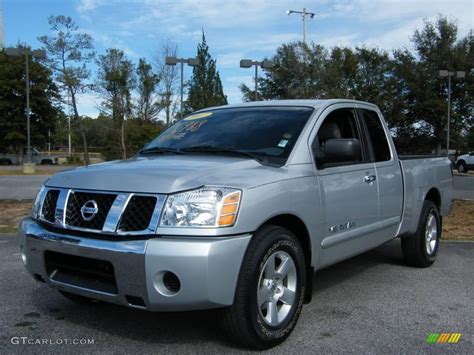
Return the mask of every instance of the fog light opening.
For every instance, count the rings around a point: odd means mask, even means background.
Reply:
[[[179,291],[181,287],[181,283],[177,275],[170,271],[160,271],[155,275],[154,282],[154,286],[157,291],[161,294],[165,296],[172,296],[176,295]]]
[[[180,288],[180,283],[179,279],[174,273],[170,272],[165,272],[164,276],[163,277],[163,281],[164,285],[170,292],[175,293],[179,292]]]

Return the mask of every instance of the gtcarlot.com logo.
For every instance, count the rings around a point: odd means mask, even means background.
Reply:
[[[438,343],[449,343],[453,344],[458,343],[461,338],[462,334],[460,333],[429,333],[425,343],[431,344]]]
[[[84,338],[80,339],[74,338],[76,339],[60,338],[56,339],[46,338],[33,338],[20,336],[20,337],[16,336],[10,338],[11,344],[16,345],[94,345],[95,339],[88,339]]]

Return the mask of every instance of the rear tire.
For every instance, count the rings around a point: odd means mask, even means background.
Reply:
[[[437,206],[431,201],[424,201],[417,230],[415,234],[401,239],[402,250],[405,263],[410,266],[421,267],[429,267],[435,260],[438,252],[441,235],[441,221],[439,212]]]
[[[294,235],[286,229],[272,225],[268,225],[259,230],[252,238],[243,261],[235,293],[234,304],[230,307],[224,310],[223,324],[230,338],[239,345],[255,349],[268,349],[281,343],[289,336],[296,324],[300,314],[304,300],[306,281],[306,272],[304,254],[300,244]]]
[[[12,161],[10,159],[6,158],[2,158],[1,160],[0,158],[0,165],[5,165],[10,166],[12,165]]]
[[[71,293],[66,291],[58,290],[59,293],[66,298],[71,301],[75,303],[82,304],[97,304],[101,301],[94,299],[79,295]]]
[[[466,163],[463,161],[462,161],[457,164],[457,169],[459,173],[467,173],[468,171],[468,169]]]

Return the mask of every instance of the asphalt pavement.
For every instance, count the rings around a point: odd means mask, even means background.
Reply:
[[[417,353],[443,353],[472,354],[474,340],[473,265],[474,243],[442,242],[438,259],[432,267],[425,269],[407,267],[402,263],[399,241],[395,240],[369,252],[316,273],[313,301],[304,307],[296,328],[286,342],[270,351],[277,354],[342,353],[384,354]],[[219,325],[219,312],[211,311],[172,313],[151,313],[103,303],[88,305],[76,304],[62,297],[54,290],[34,281],[26,272],[21,262],[14,236],[0,236],[0,248],[2,284],[0,291],[0,353],[63,353],[67,352],[100,353],[237,353],[243,350],[228,342]],[[426,339],[429,333],[462,332],[459,344],[427,344]],[[70,344],[75,339],[85,339],[93,344],[78,345]]]
[[[9,199],[18,200],[33,199],[43,183],[43,182],[47,180],[49,176],[44,175],[33,175],[31,176],[0,176],[0,200]],[[454,199],[470,199],[474,200],[474,176],[464,176],[454,175]]]

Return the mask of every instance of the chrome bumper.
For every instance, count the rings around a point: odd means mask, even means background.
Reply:
[[[25,218],[20,225],[19,237],[23,261],[30,274],[38,281],[43,281],[53,288],[117,304],[154,311],[168,311],[206,309],[232,305],[241,263],[251,237],[248,233],[240,236],[204,238],[200,237],[176,238],[162,236],[146,240],[120,241],[102,240],[71,235],[65,231],[60,233],[47,230],[40,224],[31,218]],[[45,255],[48,252],[66,254],[66,258],[76,256],[110,263],[113,267],[113,274],[117,291],[105,291],[95,287],[93,282],[87,284],[75,282],[74,275],[67,279],[57,280],[56,272],[47,267]],[[167,271],[175,274],[179,280],[180,288],[177,293],[169,292],[163,288],[163,276]]]

